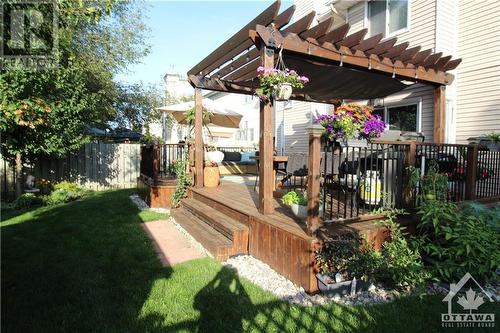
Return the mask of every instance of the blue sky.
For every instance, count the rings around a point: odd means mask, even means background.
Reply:
[[[129,66],[129,72],[118,76],[118,80],[131,83],[140,81],[151,84],[161,84],[163,75],[168,72],[180,73],[184,74],[223,42],[239,30],[273,2],[272,0],[265,1],[148,1],[147,18],[146,23],[151,30],[150,35],[151,52],[148,56],[142,59],[140,64]],[[293,1],[282,1],[281,11],[291,5]]]

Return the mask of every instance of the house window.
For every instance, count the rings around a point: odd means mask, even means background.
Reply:
[[[409,23],[409,0],[379,0],[377,1],[370,1],[368,4],[368,9],[369,31],[371,36],[373,36],[382,33],[384,37],[395,35],[408,29]]]
[[[378,108],[374,109],[373,114],[376,115],[380,115],[387,124],[388,122],[390,130],[397,130],[415,132],[420,132],[420,121],[419,104],[415,102],[415,104],[388,106],[382,108]]]
[[[411,105],[392,107],[387,107],[387,119],[391,129],[395,129],[405,131],[418,132],[418,107],[416,103]]]

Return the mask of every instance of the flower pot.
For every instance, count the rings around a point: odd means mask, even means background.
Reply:
[[[290,206],[292,211],[295,216],[301,219],[303,219],[307,218],[307,206],[305,205],[293,204]]]
[[[218,166],[206,166],[204,169],[204,186],[207,187],[217,187],[219,184],[220,180],[220,176]]]
[[[287,101],[290,99],[293,89],[292,90],[292,85],[289,83],[282,83],[274,87],[273,91],[273,95],[276,101]]]
[[[353,294],[368,290],[369,283],[362,280],[351,280],[340,282],[336,282],[328,276],[317,273],[316,275],[318,283],[318,287],[322,292],[330,297],[339,297]]]
[[[210,151],[205,153],[205,160],[216,163],[220,163],[223,161],[224,157],[224,153],[220,151]]]

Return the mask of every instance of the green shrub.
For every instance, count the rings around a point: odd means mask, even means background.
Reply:
[[[380,262],[380,253],[374,250],[372,245],[362,238],[356,233],[349,233],[341,235],[337,235],[324,243],[322,248],[315,253],[315,259],[321,274],[329,276],[333,279],[338,272],[343,276],[351,279],[355,277],[366,281],[373,280],[375,274],[378,269]]]
[[[182,199],[187,196],[187,188],[192,185],[192,179],[186,171],[189,165],[188,155],[186,151],[183,158],[175,164],[175,171],[177,182],[175,190],[172,196],[171,203],[174,208],[178,207]]]
[[[33,207],[42,205],[43,201],[41,197],[37,197],[35,194],[31,193],[24,193],[14,201],[11,203],[6,204],[2,203],[2,209],[5,210],[12,210],[25,209]]]
[[[440,201],[431,201],[425,203],[420,209],[422,217],[419,227],[422,233],[418,243],[422,253],[426,255],[431,263],[432,271],[436,277],[444,281],[455,281],[459,279],[467,272],[471,273],[476,278],[482,280],[488,280],[496,277],[496,271],[500,269],[500,235],[498,227],[498,211],[494,210],[490,212],[484,209],[474,209],[470,206],[462,208],[453,203]]]
[[[394,210],[386,211],[386,219],[378,223],[388,228],[390,235],[390,239],[386,241],[382,244],[381,255],[382,259],[376,275],[378,279],[393,287],[403,288],[417,286],[421,285],[428,280],[431,276],[425,269],[419,251],[415,245],[408,238],[405,232],[405,228],[395,221],[398,215],[407,214],[402,210]]]
[[[304,192],[298,191],[288,191],[281,199],[283,204],[290,206],[290,205],[294,204],[303,205],[307,205],[307,199],[303,193]]]
[[[54,191],[49,194],[49,195],[45,197],[45,203],[48,205],[53,205],[70,202],[81,198],[85,196],[89,191],[83,188],[77,184],[70,182],[64,181],[54,185]]]

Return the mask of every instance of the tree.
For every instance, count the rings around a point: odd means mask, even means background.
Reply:
[[[148,48],[144,41],[145,27],[142,22],[141,9],[142,2],[130,0],[99,0],[85,1],[57,0],[59,24],[58,29],[59,48],[56,56],[59,60],[58,68],[42,71],[28,70],[20,66],[8,68],[0,73],[0,129],[2,133],[1,144],[2,156],[15,161],[17,178],[16,183],[16,191],[18,195],[22,192],[22,164],[37,154],[49,154],[62,155],[79,147],[88,140],[85,130],[85,124],[101,127],[116,115],[113,102],[119,94],[112,75],[125,69],[127,65],[134,62],[147,53]],[[40,7],[42,11],[48,9]]]
[[[125,85],[121,84],[118,88],[118,96],[115,103],[116,117],[114,121],[119,126],[128,128],[141,133],[151,122],[157,122],[161,120],[161,111],[155,110],[162,105],[163,98],[162,93],[158,88],[152,85],[145,86],[144,84],[134,83],[136,84]]]

